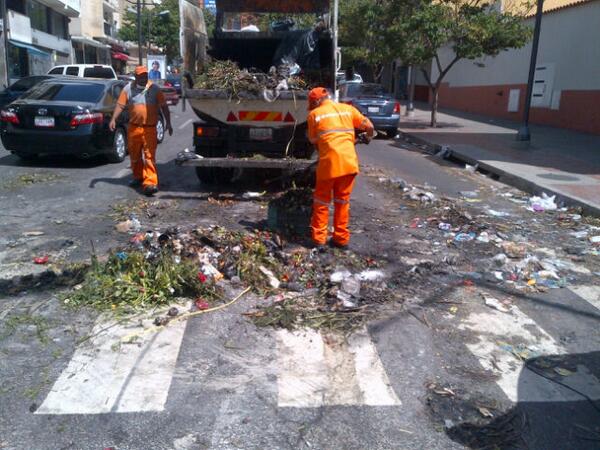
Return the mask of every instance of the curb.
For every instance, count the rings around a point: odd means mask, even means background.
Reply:
[[[547,194],[556,196],[557,203],[562,203],[567,206],[575,207],[579,207],[584,214],[600,217],[600,207],[589,204],[577,198],[540,185],[524,178],[514,175],[496,167],[487,164],[463,154],[448,145],[444,145],[434,144],[424,139],[402,131],[401,134],[408,142],[426,147],[425,152],[429,154],[435,154],[443,150],[445,151],[444,159],[451,158],[472,165],[477,165],[479,169],[494,175],[498,181],[517,188],[533,195],[539,195],[543,192]]]
[[[60,268],[49,268],[41,272],[18,275],[10,278],[0,279],[0,296],[12,296],[27,291],[36,291],[60,287],[64,287],[76,285],[82,281],[84,275],[90,267],[90,263],[78,263]]]

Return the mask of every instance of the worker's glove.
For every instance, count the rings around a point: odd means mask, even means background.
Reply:
[[[359,133],[357,137],[357,141],[358,143],[362,143],[367,145],[371,142],[372,138],[365,132],[361,132],[363,133]]]

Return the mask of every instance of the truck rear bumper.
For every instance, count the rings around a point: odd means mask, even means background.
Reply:
[[[291,158],[263,158],[259,159],[237,158],[200,158],[198,159],[189,159],[177,162],[178,165],[186,166],[203,167],[241,168],[277,169],[290,170],[303,170],[316,163],[316,160],[299,159]]]
[[[306,138],[306,123],[301,124],[294,128],[294,126],[276,127],[228,126],[220,124],[208,124],[198,122],[194,124],[194,145],[197,153],[203,156],[214,157],[234,156],[239,157],[251,157],[257,154],[267,157],[280,158],[285,157],[310,158],[314,148]],[[269,130],[270,137],[263,139],[251,139],[253,130]],[[210,135],[203,133],[198,133],[198,129],[203,127],[212,129]]]

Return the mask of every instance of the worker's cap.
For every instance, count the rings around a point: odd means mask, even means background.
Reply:
[[[308,97],[309,105],[309,109],[314,108],[322,99],[327,98],[329,94],[326,88],[322,87],[317,87],[312,89],[309,93]]]
[[[143,66],[137,66],[135,69],[135,75],[140,75],[149,73],[147,67]]]

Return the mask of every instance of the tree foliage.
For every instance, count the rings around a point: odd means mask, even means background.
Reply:
[[[342,18],[348,22],[341,27],[342,43],[350,44],[347,52],[352,60],[358,56],[371,65],[382,65],[399,56],[405,65],[424,66],[433,61],[433,71],[422,70],[432,91],[432,126],[436,125],[438,93],[443,79],[453,66],[461,59],[475,59],[484,56],[495,56],[504,50],[523,47],[530,38],[531,30],[525,23],[522,15],[499,11],[483,0],[351,0],[344,7]],[[448,49],[453,56],[448,60],[441,57]],[[361,41],[366,46],[363,50],[359,48]]]
[[[143,8],[142,13],[142,45],[145,46],[148,41],[153,45],[163,48],[169,63],[179,56],[179,7],[178,0],[163,0],[161,4],[156,6],[151,9],[147,8]],[[137,13],[128,10],[125,14],[122,27],[119,32],[120,38],[126,41],[138,42],[137,17]],[[158,14],[168,10],[168,14]],[[148,30],[150,26],[150,33],[148,36]]]

